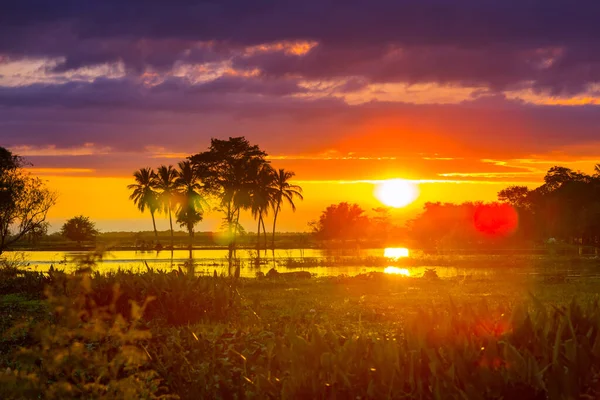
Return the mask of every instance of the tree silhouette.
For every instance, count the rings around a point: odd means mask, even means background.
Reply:
[[[279,169],[275,175],[275,180],[274,185],[276,189],[273,200],[274,208],[274,214],[272,238],[272,248],[275,249],[275,240],[276,224],[278,215],[281,210],[282,203],[288,203],[294,212],[296,208],[294,201],[294,197],[303,200],[302,189],[300,186],[292,184],[289,182],[295,175],[295,173],[291,171],[287,171],[283,169]]]
[[[152,220],[155,237],[158,241],[158,237],[155,220],[155,213],[159,208],[160,204],[159,203],[158,193],[154,189],[156,178],[155,172],[150,168],[142,168],[134,172],[135,183],[128,185],[128,189],[133,190],[133,192],[130,196],[130,198],[142,213],[148,208],[150,212]]]
[[[46,219],[49,209],[56,203],[57,195],[48,189],[39,178],[35,178],[23,171],[24,159],[14,155],[7,149],[0,147],[0,254],[10,246],[28,235],[44,231],[47,227]]]
[[[160,203],[165,213],[168,213],[170,225],[171,243],[171,249],[173,249],[174,243],[173,233],[172,214],[173,208],[174,210],[175,197],[177,189],[176,181],[178,176],[177,172],[171,165],[167,166],[161,165],[157,170],[155,184],[155,188],[158,190]]]
[[[265,237],[265,250],[267,245],[266,240],[266,231],[264,221],[264,217],[266,217],[269,209],[273,207],[276,192],[275,183],[275,170],[268,164],[265,163],[260,165],[257,170],[253,171],[256,175],[251,190],[251,211],[253,216],[257,221],[258,225],[257,232],[257,251],[260,251],[260,230],[262,226]]]
[[[529,190],[525,187],[513,186],[498,192],[499,200],[511,204],[519,213],[520,233],[531,239],[544,240],[550,237],[571,243],[600,245],[600,163],[595,167],[593,176],[564,167],[556,166],[550,168],[544,178],[544,184],[533,190]]]
[[[175,182],[177,193],[177,202],[178,206],[176,218],[181,227],[185,227],[188,231],[190,238],[190,248],[192,247],[194,234],[194,226],[203,219],[204,208],[208,206],[206,201],[202,195],[203,189],[200,178],[192,166],[191,161],[183,161],[178,164],[179,168]]]
[[[195,169],[199,171],[207,192],[217,199],[219,204],[219,210],[224,213],[224,221],[229,239],[229,273],[231,274],[236,245],[236,239],[239,228],[240,211],[252,208],[251,196],[256,182],[254,178],[258,175],[257,171],[268,161],[265,160],[266,154],[256,145],[252,145],[243,137],[231,137],[227,140],[211,139],[211,145],[208,150],[190,157],[192,163]],[[237,266],[234,274],[239,275],[239,266]]]
[[[88,217],[80,215],[72,218],[63,224],[60,234],[70,240],[78,242],[77,243],[79,247],[82,241],[93,240],[99,232],[95,227],[95,225]]]
[[[507,188],[502,190],[498,193],[498,197],[499,201],[508,203],[512,205],[513,207],[523,209],[530,207],[529,200],[529,191],[528,187],[524,186],[510,186]]]
[[[348,239],[357,241],[365,235],[369,222],[368,218],[364,213],[366,211],[356,204],[351,204],[343,202],[336,205],[329,206],[321,215],[318,222],[314,223],[313,228],[316,234],[317,238],[324,240],[340,240],[345,243]]]

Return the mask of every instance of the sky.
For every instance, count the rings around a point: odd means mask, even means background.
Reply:
[[[267,151],[274,167],[293,170],[306,195],[295,214],[284,210],[278,225],[282,230],[301,231],[329,204],[345,201],[355,202],[368,209],[382,205],[373,194],[376,182],[397,177],[418,183],[420,198],[402,212],[415,214],[426,201],[496,200],[497,191],[513,183],[537,187],[550,166],[561,165],[589,173],[600,159],[600,30],[597,26],[598,1],[534,0],[370,0],[241,1],[135,0],[126,1],[20,0],[0,4],[0,144],[34,163],[30,170],[60,194],[58,203],[48,215],[55,230],[69,217],[82,213],[92,218],[103,231],[152,229],[149,216],[140,214],[128,199],[132,171],[141,167],[173,164],[208,147],[212,137],[244,136]],[[197,230],[214,230],[219,224],[219,215],[208,214]],[[157,221],[161,230],[169,226],[164,216]]]

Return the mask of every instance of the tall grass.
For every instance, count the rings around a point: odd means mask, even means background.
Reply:
[[[410,315],[392,330],[377,328],[377,323],[362,324],[359,316],[358,325],[338,323],[335,313],[325,318],[312,309],[268,316],[260,311],[260,299],[246,299],[244,288],[223,277],[196,277],[181,271],[167,273],[148,269],[143,275],[124,272],[100,276],[84,268],[77,274],[70,275],[55,271],[47,277],[46,302],[51,314],[42,320],[13,328],[26,330],[33,340],[23,342],[22,348],[0,363],[0,398],[157,398],[169,396],[185,399],[209,398],[338,399],[600,399],[600,305],[597,300],[571,303],[562,307],[547,306],[532,296],[527,304],[510,309],[507,304],[491,307],[483,302],[447,302],[421,308],[417,315]],[[286,290],[281,283],[255,282],[263,287],[264,296],[276,296],[275,290]],[[351,283],[346,279],[331,283],[333,289],[346,290]],[[369,283],[374,289],[383,282],[376,280]],[[445,284],[430,280],[428,287]]]

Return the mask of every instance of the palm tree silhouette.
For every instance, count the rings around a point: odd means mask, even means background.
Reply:
[[[159,201],[157,192],[154,189],[156,174],[151,168],[141,168],[133,173],[135,183],[127,186],[129,190],[133,190],[133,192],[130,196],[130,198],[142,213],[148,208],[151,215],[156,240],[158,241],[158,237],[154,215],[157,210],[159,210]]]
[[[189,233],[190,239],[190,250],[192,246],[194,234],[194,226],[202,220],[204,209],[208,205],[202,194],[203,188],[199,176],[194,169],[190,161],[183,161],[178,164],[177,176],[175,183],[177,194],[178,211],[177,212],[177,221],[182,227],[186,227]]]
[[[260,252],[260,230],[262,226],[265,237],[265,250],[267,246],[266,231],[264,223],[264,217],[268,215],[268,210],[274,206],[274,202],[277,189],[275,186],[276,171],[267,163],[263,163],[253,172],[255,173],[253,185],[251,192],[251,212],[254,218],[258,220],[257,239],[257,251]]]
[[[159,199],[163,210],[168,213],[169,217],[171,237],[171,248],[173,248],[173,236],[172,213],[174,205],[174,198],[176,194],[176,180],[178,176],[177,172],[171,165],[167,166],[162,165],[157,169],[155,186],[159,191]]]
[[[303,201],[302,189],[299,185],[290,184],[289,180],[295,176],[295,173],[291,171],[287,171],[283,169],[279,169],[275,176],[275,183],[274,181],[275,190],[273,202],[274,206],[274,216],[272,238],[272,248],[275,249],[275,236],[277,216],[280,211],[283,202],[287,202],[295,213],[296,207],[293,201],[295,197]]]

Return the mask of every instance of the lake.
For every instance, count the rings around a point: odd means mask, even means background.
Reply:
[[[405,248],[388,248],[382,249],[342,250],[298,249],[268,251],[266,257],[262,251],[260,265],[255,264],[256,250],[237,250],[237,257],[240,261],[242,277],[255,277],[258,271],[265,273],[273,267],[280,271],[306,270],[317,276],[354,275],[374,271],[414,276],[421,276],[427,268],[434,268],[440,277],[458,277],[466,275],[481,276],[490,276],[500,272],[523,275],[540,274],[576,274],[597,275],[600,271],[600,262],[595,262],[593,256],[583,265],[575,265],[566,258],[563,264],[548,256],[532,255],[471,255],[429,256],[417,251],[410,251]],[[172,270],[180,267],[185,270],[189,264],[190,250],[137,251],[123,250],[105,251],[102,260],[98,260],[95,270],[102,272],[109,272],[119,270],[146,271],[146,265],[153,269]],[[26,251],[24,252],[7,252],[3,255],[8,259],[19,260],[23,267],[30,270],[46,271],[52,266],[69,271],[74,271],[78,267],[75,259],[87,253],[72,251]],[[199,274],[228,273],[227,249],[199,249],[191,252],[195,273]]]

